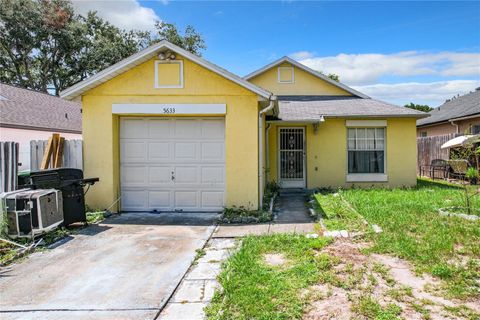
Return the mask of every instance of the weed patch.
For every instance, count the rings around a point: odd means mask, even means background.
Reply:
[[[332,263],[328,255],[320,254],[320,250],[330,242],[324,238],[311,239],[300,235],[292,235],[278,234],[258,237],[248,237],[243,240],[241,248],[227,261],[219,278],[223,291],[216,293],[211,304],[207,307],[206,312],[209,319],[298,319],[302,318],[305,302],[301,297],[301,290],[317,283],[325,272],[332,268]],[[265,255],[273,253],[282,254],[288,262],[288,268],[281,268],[265,263]]]

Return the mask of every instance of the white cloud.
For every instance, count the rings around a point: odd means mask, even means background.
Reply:
[[[300,61],[302,60],[314,58],[314,53],[307,51],[298,51],[300,52],[296,52],[289,55],[292,59]]]
[[[473,91],[480,86],[480,80],[453,80],[449,81],[442,81],[426,83],[420,83],[414,82],[390,84],[378,84],[358,86],[352,86],[357,90],[366,94],[376,99],[382,100],[401,105],[411,102],[430,105],[432,107],[436,107],[444,103],[446,99],[451,98],[459,94],[461,95]]]
[[[303,51],[292,55],[302,63],[313,69],[328,73],[334,73],[340,76],[341,81],[353,85],[358,85],[371,84],[377,82],[381,77],[386,76],[408,77],[415,76],[436,76],[455,77],[480,76],[480,53],[468,53],[448,52],[429,53],[414,51],[408,51],[389,54],[378,54],[374,53],[366,54],[341,54],[334,56],[320,57],[316,57],[311,53]]]
[[[137,0],[108,1],[73,0],[73,6],[76,12],[81,14],[85,14],[89,11],[96,11],[100,17],[108,21],[117,27],[128,30],[134,29],[139,30],[153,30],[155,21],[161,20],[153,9],[141,6]],[[160,1],[164,4],[168,4],[168,1]]]

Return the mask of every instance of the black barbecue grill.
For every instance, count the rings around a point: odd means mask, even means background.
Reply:
[[[34,189],[47,189],[52,188],[62,191],[64,219],[64,225],[69,225],[76,222],[86,222],[85,205],[85,197],[84,187],[92,185],[99,181],[99,178],[95,178],[83,179],[83,170],[72,168],[59,168],[55,169],[51,169],[31,172],[28,185]]]

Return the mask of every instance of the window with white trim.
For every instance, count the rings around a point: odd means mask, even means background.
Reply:
[[[476,124],[472,126],[471,129],[471,134],[480,134],[480,124]]]
[[[347,138],[348,156],[348,173],[351,174],[368,174],[377,173],[381,174],[385,173],[385,128],[348,128]]]

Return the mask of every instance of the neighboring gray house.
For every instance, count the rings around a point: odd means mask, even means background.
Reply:
[[[417,120],[417,136],[420,137],[444,135],[452,133],[467,134],[476,134],[480,133],[480,87],[474,91],[467,94],[450,99],[430,112],[429,111],[430,117]]]
[[[77,139],[82,139],[82,128],[81,105],[78,103],[67,101],[58,97],[47,94],[0,83],[0,141],[13,141],[19,143],[19,160],[21,164],[19,168],[21,170],[29,169],[30,165],[30,140],[48,140],[52,133],[59,133],[68,140]]]

